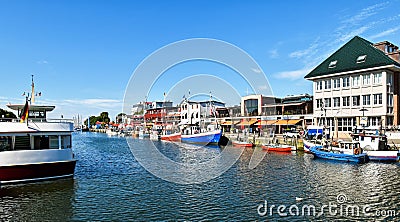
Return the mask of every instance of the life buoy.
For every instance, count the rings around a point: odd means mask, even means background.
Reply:
[[[360,154],[359,150],[360,152],[359,148],[355,148],[357,149],[354,149],[354,155],[356,155]]]

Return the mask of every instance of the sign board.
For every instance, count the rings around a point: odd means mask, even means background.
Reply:
[[[368,120],[367,122],[368,118],[369,117],[360,117],[360,125],[367,125],[367,124]]]

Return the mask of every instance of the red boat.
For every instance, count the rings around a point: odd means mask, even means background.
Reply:
[[[236,147],[252,147],[255,145],[252,143],[245,142],[239,141],[232,141],[232,145]]]
[[[181,140],[181,133],[172,133],[174,134],[165,135],[161,135],[161,140],[163,140],[175,142],[180,142]]]
[[[294,147],[289,145],[287,145],[281,144],[283,145],[277,144],[269,144],[267,145],[262,145],[262,149],[266,150],[266,151],[283,152],[291,152]]]

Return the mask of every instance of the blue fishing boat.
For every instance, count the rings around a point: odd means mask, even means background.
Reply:
[[[201,144],[205,145],[212,144],[218,144],[219,141],[222,133],[221,130],[214,130],[212,131],[200,132],[196,132],[192,134],[185,135],[181,135],[181,141],[187,143]]]
[[[181,120],[179,124],[181,133],[181,142],[188,143],[192,143],[206,145],[213,144],[217,145],[220,140],[222,132],[220,127],[216,119],[218,116],[217,110],[226,109],[224,103],[217,101],[213,100],[210,94],[210,100],[206,101],[190,101],[186,99],[181,103],[180,108],[180,112]],[[220,145],[226,145],[225,143]]]
[[[310,151],[314,156],[314,157],[333,160],[350,162],[361,163],[365,163],[369,161],[368,155],[365,153],[363,153],[361,148],[354,148],[352,152],[353,153],[345,153],[345,152],[332,149],[319,145],[314,146],[310,147]]]

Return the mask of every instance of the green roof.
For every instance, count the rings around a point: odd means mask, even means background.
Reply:
[[[306,79],[316,77],[321,77],[330,74],[356,70],[389,65],[395,65],[400,66],[400,64],[392,59],[380,50],[374,47],[372,43],[358,36],[356,36],[353,38],[334,53],[304,77]],[[358,57],[366,55],[364,62],[358,63],[357,62]],[[329,68],[330,64],[333,65],[334,61],[337,61],[334,68]]]

